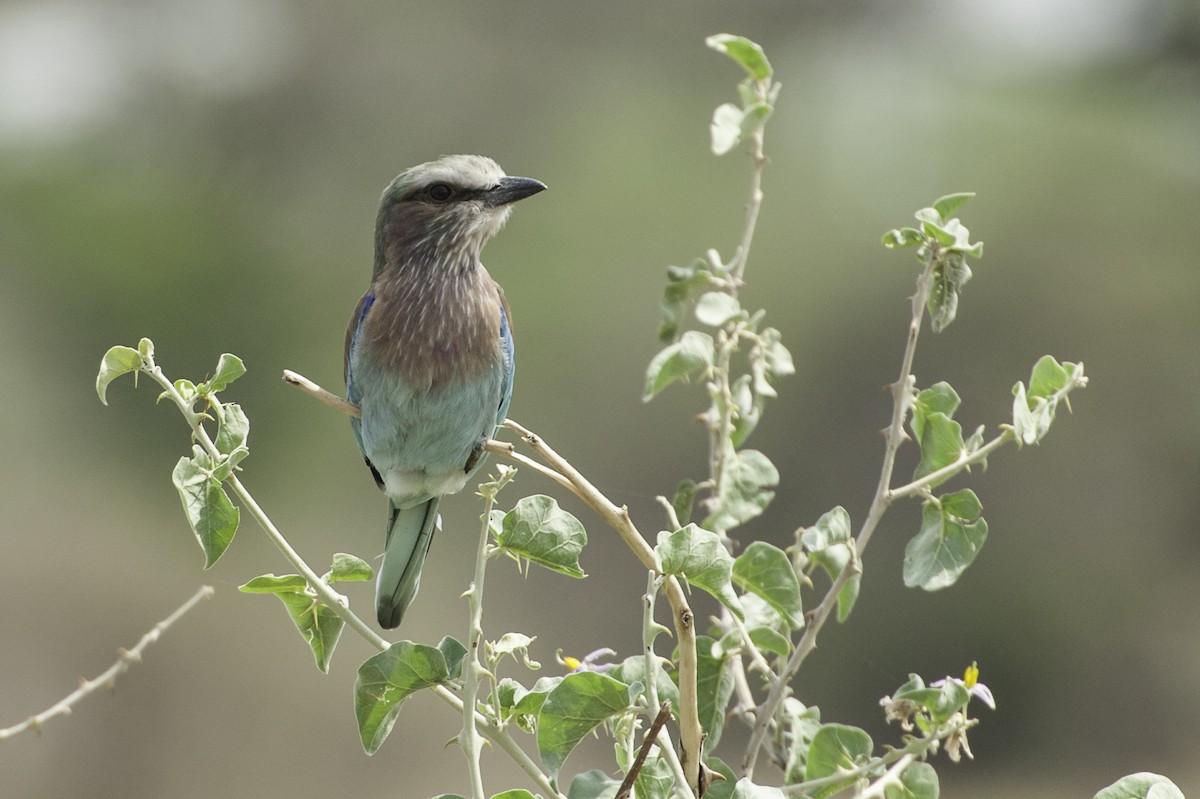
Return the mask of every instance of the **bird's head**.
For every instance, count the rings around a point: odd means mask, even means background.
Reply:
[[[507,176],[493,159],[476,155],[451,155],[406,169],[384,190],[377,219],[375,274],[390,266],[401,268],[424,265],[466,268],[475,264],[485,243],[502,228],[511,212],[511,203],[544,190],[546,184],[530,178]]]

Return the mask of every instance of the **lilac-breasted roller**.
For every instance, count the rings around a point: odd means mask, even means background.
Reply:
[[[374,266],[371,283],[352,315],[346,332],[344,373],[348,399],[361,407],[361,419],[352,419],[353,434],[371,472],[389,501],[384,557],[378,572],[376,598],[378,621],[383,628],[395,628],[417,592],[421,572],[438,519],[440,496],[460,491],[481,463],[484,444],[505,417],[513,389],[514,357],[511,318],[503,292],[479,260],[482,247],[508,221],[512,203],[547,188],[540,180],[507,176],[491,158],[453,154],[403,171],[384,191],[376,221]]]

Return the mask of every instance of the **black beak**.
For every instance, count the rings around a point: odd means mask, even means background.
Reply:
[[[489,206],[502,206],[525,198],[545,190],[547,186],[543,183],[535,179],[523,177],[510,177],[506,176],[500,180],[496,186],[487,190],[484,195]]]

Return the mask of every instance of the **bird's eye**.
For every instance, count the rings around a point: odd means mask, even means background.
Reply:
[[[441,203],[449,200],[453,193],[451,187],[443,183],[436,183],[427,188],[428,195],[433,201]]]

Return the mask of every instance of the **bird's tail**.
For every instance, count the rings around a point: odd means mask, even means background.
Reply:
[[[399,625],[405,611],[417,593],[421,572],[437,522],[439,497],[435,497],[412,508],[398,508],[389,501],[389,523],[383,560],[378,573],[376,598],[378,623],[384,628],[391,629]]]

